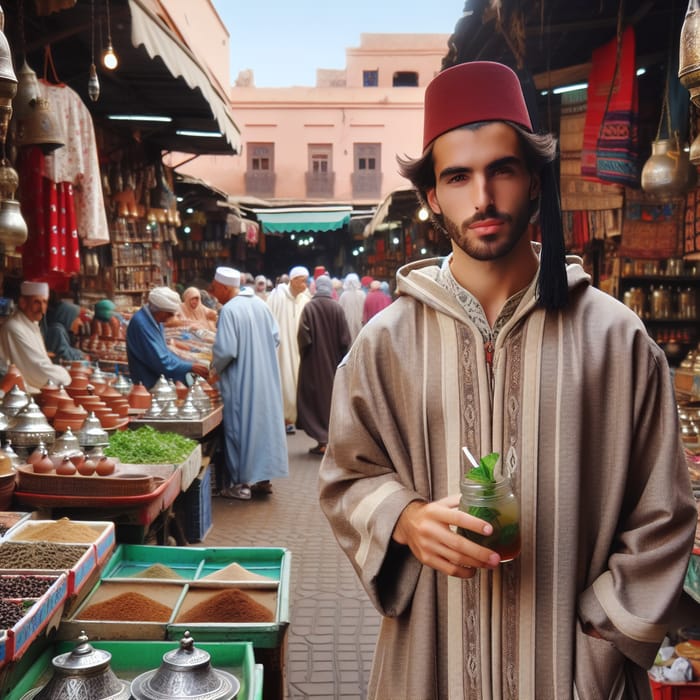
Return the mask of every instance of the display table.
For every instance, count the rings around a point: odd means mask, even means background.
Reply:
[[[207,415],[198,420],[147,418],[142,414],[131,418],[130,423],[130,427],[134,429],[144,426],[149,426],[164,432],[172,432],[177,433],[186,437],[198,440],[204,438],[216,428],[222,422],[222,405],[218,405]]]
[[[138,465],[138,471],[156,475],[159,481],[153,491],[136,495],[98,495],[82,496],[78,494],[56,494],[17,490],[14,495],[16,501],[45,513],[48,518],[70,517],[85,520],[112,520],[115,524],[118,542],[143,543],[151,534],[155,535],[159,544],[166,544],[170,535],[170,529],[174,520],[173,505],[179,494],[190,486],[199,473],[202,463],[201,446],[197,445],[188,458],[175,465]],[[185,544],[175,531],[175,539],[180,544]]]

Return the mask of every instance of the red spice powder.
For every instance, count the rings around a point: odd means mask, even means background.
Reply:
[[[100,620],[138,621],[168,622],[172,613],[172,609],[155,600],[137,592],[128,591],[85,608],[79,615],[79,619]]]
[[[177,622],[270,622],[274,620],[273,613],[249,595],[237,588],[232,588],[220,592],[205,599],[184,613],[178,618]]]

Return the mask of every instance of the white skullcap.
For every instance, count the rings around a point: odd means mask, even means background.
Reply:
[[[215,276],[215,280],[225,286],[230,287],[239,287],[240,285],[241,275],[239,271],[233,268],[221,266],[216,268]]]
[[[49,297],[49,285],[44,282],[39,282],[23,281],[21,284],[20,293],[24,296],[32,296]]]
[[[181,300],[179,294],[167,287],[156,287],[150,291],[147,302],[158,310],[176,314],[180,309]]]
[[[295,266],[290,270],[289,275],[290,280],[296,277],[303,276],[306,280],[310,276],[307,268],[303,266]]]

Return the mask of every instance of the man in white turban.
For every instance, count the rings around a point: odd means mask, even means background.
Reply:
[[[179,311],[181,302],[179,295],[174,291],[166,287],[156,287],[149,293],[148,300],[134,315],[129,322],[126,335],[127,355],[131,379],[135,383],[142,383],[149,389],[154,385],[161,375],[176,381],[187,382],[190,372],[204,377],[208,377],[209,369],[206,365],[182,359],[168,348],[164,331],[163,324],[170,319]]]
[[[47,310],[49,294],[49,286],[44,282],[23,281],[21,285],[17,309],[5,322],[0,329],[0,355],[7,365],[14,364],[22,375],[27,391],[31,393],[38,393],[50,378],[56,384],[70,385],[71,377],[65,368],[53,363],[47,352],[39,325]]]
[[[296,398],[298,374],[300,358],[297,337],[300,316],[304,306],[312,299],[308,287],[309,270],[302,266],[295,266],[290,270],[288,284],[281,283],[269,297],[267,302],[279,325],[280,333],[280,343],[277,354],[279,363],[282,387],[284,418],[287,434],[294,433],[297,414]]]
[[[253,493],[268,494],[272,492],[271,479],[288,476],[288,461],[286,439],[283,426],[280,379],[276,351],[280,341],[278,325],[266,303],[259,298],[249,286],[240,288],[240,274],[234,268],[218,267],[210,288],[211,292],[222,305],[213,350],[213,366],[219,376],[218,383],[223,401],[223,424],[226,473],[231,484],[221,489],[221,496],[248,501]]]

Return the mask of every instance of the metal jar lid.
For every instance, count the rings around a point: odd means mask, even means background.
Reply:
[[[225,671],[214,669],[210,664],[210,654],[195,647],[191,635],[187,630],[180,642],[179,648],[165,653],[162,664],[158,669],[141,674],[132,681],[131,693],[134,700],[234,700],[240,689],[240,683],[236,677]]]
[[[54,672],[47,684],[41,688],[32,690],[22,696],[21,700],[60,700],[64,698],[90,698],[90,700],[128,700],[131,696],[129,682],[118,679],[110,667],[111,655],[108,651],[93,648],[84,632],[80,633],[76,647],[71,651],[54,657],[52,661]]]

